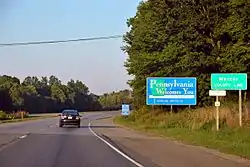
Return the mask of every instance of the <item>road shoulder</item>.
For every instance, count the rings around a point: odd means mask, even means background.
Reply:
[[[186,145],[181,143],[164,139],[163,138],[145,135],[144,133],[139,133],[129,129],[118,126],[113,123],[112,118],[107,119],[97,120],[92,122],[92,129],[99,134],[110,141],[112,141],[126,153],[130,155],[135,157],[137,161],[145,162],[146,159],[148,164],[149,163],[160,166],[166,166],[166,164],[173,166],[184,167],[194,166],[211,167],[211,166],[218,167],[222,166],[233,167],[243,167],[250,166],[250,161],[240,158],[240,157],[223,154],[213,150],[200,147]]]

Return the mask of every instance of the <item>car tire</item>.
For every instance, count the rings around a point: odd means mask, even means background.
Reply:
[[[62,125],[60,122],[59,127],[63,127],[63,123]]]
[[[77,127],[80,128],[80,124],[78,124]]]

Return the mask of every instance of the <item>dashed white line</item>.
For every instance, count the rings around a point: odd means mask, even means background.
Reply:
[[[19,139],[23,139],[27,137],[27,135],[22,135],[24,136],[20,136]]]
[[[112,149],[125,158],[131,162],[138,167],[144,167],[144,166],[130,157],[119,150],[114,146],[104,139],[94,132],[91,127],[91,122],[89,122],[88,127],[88,128],[92,134],[98,138],[106,144]]]

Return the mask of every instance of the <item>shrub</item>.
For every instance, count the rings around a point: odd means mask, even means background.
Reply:
[[[2,111],[0,111],[0,120],[5,120],[16,119],[20,119],[22,116],[22,112],[23,114],[23,118],[25,118],[29,117],[29,113],[24,111],[20,111],[11,113],[8,114]]]
[[[5,120],[7,118],[7,114],[5,112],[1,111],[0,112],[0,120]]]
[[[17,111],[19,112],[15,112],[14,115],[15,118],[21,118],[22,116],[22,112],[23,114],[23,118],[27,118],[29,116],[28,112],[24,111]]]

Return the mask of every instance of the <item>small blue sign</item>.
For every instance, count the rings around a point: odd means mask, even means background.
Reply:
[[[195,77],[188,77],[184,78],[178,77],[149,77],[147,78],[146,89],[146,101],[147,105],[196,105],[197,101],[196,99],[197,97],[197,89],[196,84],[197,86],[197,81]]]
[[[126,104],[124,104],[123,103],[122,108],[121,114],[126,116],[130,114],[130,106]]]

